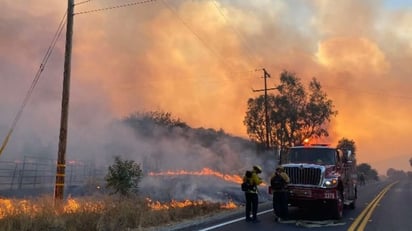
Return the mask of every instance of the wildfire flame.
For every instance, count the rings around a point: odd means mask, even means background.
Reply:
[[[169,202],[162,203],[158,201],[153,201],[149,198],[146,198],[147,203],[149,207],[153,210],[166,210],[174,208],[181,208],[195,206],[201,206],[211,202],[209,202],[200,200],[194,201],[189,200],[179,201],[173,200]],[[234,202],[230,201],[228,202],[220,204],[220,208],[225,209],[232,209],[237,208],[237,206]]]
[[[174,171],[156,172],[158,173],[152,172],[148,173],[149,176],[181,176],[185,175],[200,176],[212,176],[217,177],[224,180],[232,183],[241,184],[243,181],[243,177],[239,175],[233,174],[226,174],[215,171],[209,168],[203,168],[202,170],[198,171],[192,171],[180,170]],[[267,186],[267,184],[262,182],[261,186]]]
[[[28,200],[22,199],[24,200],[22,200],[1,199],[0,200],[0,219],[4,218],[5,217],[10,214],[20,214],[20,213],[32,215],[36,213],[39,209],[38,206],[34,205]]]
[[[12,215],[21,214],[25,214],[31,217],[35,217],[36,214],[41,213],[41,209],[42,205],[36,204],[36,202],[24,199],[0,199],[0,219]],[[72,198],[68,198],[65,202],[63,206],[63,214],[71,214],[85,212],[100,212],[105,209],[105,205],[100,201],[90,201],[86,202],[82,201]],[[147,197],[146,199],[147,206],[151,209],[156,211],[165,210],[195,206],[199,206],[206,205],[211,202],[204,201],[200,200],[194,201],[189,200],[179,201],[173,200],[169,202],[162,203],[158,201],[153,201]],[[221,203],[220,206],[221,209],[233,209],[238,207],[234,202],[230,201],[225,203]],[[56,216],[60,213],[58,209],[55,212]]]
[[[1,219],[10,215],[21,214],[25,214],[33,217],[41,211],[42,205],[39,205],[39,202],[23,199],[0,199],[0,219]],[[78,200],[72,198],[68,198],[63,206],[63,213],[67,214],[71,214],[83,211],[88,212],[94,212],[103,211],[104,207],[103,203],[99,201],[93,201],[80,203]],[[60,213],[57,209],[55,212],[56,215]]]
[[[209,168],[203,168],[202,170],[198,171],[188,171],[184,170],[172,171],[161,172],[155,173],[156,172],[151,172],[147,175],[152,176],[180,176],[185,175],[204,176],[212,176],[220,178],[226,181],[234,183],[239,184],[242,182],[242,178],[240,175],[232,174],[226,174],[215,171]]]
[[[232,201],[230,201],[226,203],[221,205],[221,208],[224,209],[233,209],[237,208],[237,205]]]

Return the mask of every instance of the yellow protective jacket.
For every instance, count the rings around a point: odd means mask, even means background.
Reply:
[[[244,177],[243,179],[244,183],[246,180],[249,180],[249,183],[256,186],[253,190],[249,190],[245,193],[258,193],[257,186],[261,184],[263,182],[261,178],[260,178],[256,172],[257,171],[252,170],[252,176],[249,178]]]

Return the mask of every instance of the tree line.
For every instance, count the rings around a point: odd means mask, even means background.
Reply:
[[[251,141],[263,150],[279,150],[282,160],[286,158],[286,153],[289,148],[302,143],[305,138],[320,138],[329,136],[328,129],[328,125],[333,117],[336,117],[338,113],[333,102],[327,95],[323,89],[320,82],[314,77],[310,81],[308,87],[305,87],[300,78],[294,73],[287,71],[283,71],[280,75],[280,84],[276,86],[277,94],[271,94],[261,95],[255,98],[248,99],[247,104],[247,110],[243,122],[246,127],[247,133]],[[182,129],[188,131],[194,131],[198,135],[199,140],[208,140],[213,142],[214,138],[224,135],[226,135],[222,129],[218,131],[207,129],[195,130],[179,119],[174,119],[170,113],[156,112],[136,113],[131,115],[123,120],[123,122],[134,128],[137,132],[145,136],[155,136],[153,128],[163,128],[166,134],[176,128]],[[338,141],[337,148],[351,151],[353,155],[356,155],[356,146],[353,140],[343,137]],[[136,176],[132,178],[138,182],[142,173],[133,163],[124,162],[116,156],[115,162],[115,166],[121,166],[120,170],[126,166],[135,172]],[[369,164],[362,164],[357,166],[359,171],[366,175],[371,179],[377,179],[377,174],[376,170],[372,169]],[[125,174],[117,168],[113,166],[109,171],[107,180],[112,181],[111,176],[115,176],[116,171],[120,176]],[[110,183],[111,187],[115,185],[121,180],[114,177],[114,182]],[[125,190],[118,190],[123,194]],[[210,145],[207,141],[204,145]]]
[[[247,129],[247,133],[252,141],[263,147],[267,144],[270,146],[265,148],[280,150],[281,155],[285,153],[291,147],[302,143],[305,138],[318,138],[330,136],[327,129],[328,124],[338,113],[332,101],[323,90],[320,82],[314,76],[306,89],[299,77],[295,73],[284,71],[280,74],[280,84],[276,87],[277,93],[275,94],[262,95],[255,98],[250,98],[247,102],[247,111],[243,122]]]

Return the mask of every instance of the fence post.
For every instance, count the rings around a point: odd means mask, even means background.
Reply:
[[[17,173],[18,167],[18,163],[15,163],[14,172],[13,170],[12,180],[10,186],[11,191],[13,188],[15,178]]]
[[[18,189],[22,189],[23,180],[25,169],[26,160],[26,156],[24,156],[23,162],[23,166],[19,173],[19,184]]]

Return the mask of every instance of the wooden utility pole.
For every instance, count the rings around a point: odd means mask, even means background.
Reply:
[[[66,36],[65,53],[64,65],[63,82],[62,106],[61,111],[61,117],[60,130],[58,150],[58,156],[56,172],[56,178],[54,196],[55,202],[63,199],[64,189],[65,176],[66,160],[66,152],[67,140],[69,105],[70,85],[71,63],[72,40],[73,30],[74,4],[74,0],[68,0]]]
[[[254,90],[252,91],[255,92],[264,91],[264,101],[265,119],[266,137],[266,148],[269,149],[270,147],[270,142],[269,138],[270,130],[269,121],[268,110],[267,91],[270,90],[274,90],[277,88],[267,88],[267,78],[270,78],[270,74],[263,68],[263,72],[264,76],[263,75],[264,81],[264,89]]]

